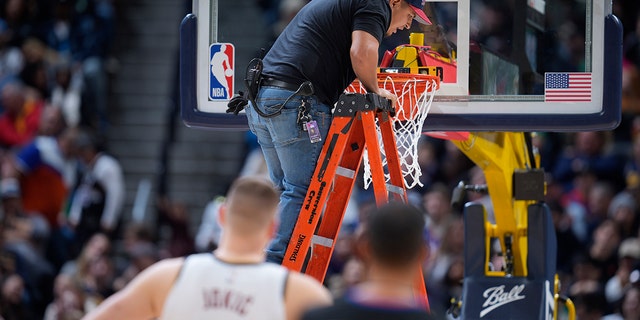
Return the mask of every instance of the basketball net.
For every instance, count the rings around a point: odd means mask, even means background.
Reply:
[[[420,179],[422,173],[418,159],[418,141],[422,134],[422,128],[429,112],[439,84],[437,77],[422,75],[397,73],[378,73],[378,80],[379,86],[393,93],[398,97],[396,105],[396,115],[392,119],[396,142],[396,147],[404,180],[405,187],[410,189],[417,185],[424,186]],[[372,182],[370,166],[366,149],[364,155],[364,186],[367,190]],[[389,183],[390,178],[384,148],[380,148],[386,183]],[[357,80],[348,87],[346,92],[363,93],[367,92]],[[376,117],[376,129],[379,141],[383,139]]]

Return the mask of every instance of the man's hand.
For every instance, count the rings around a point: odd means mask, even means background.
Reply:
[[[380,88],[377,94],[384,98],[388,99],[392,102],[392,106],[396,109],[397,97],[396,95],[386,89]]]

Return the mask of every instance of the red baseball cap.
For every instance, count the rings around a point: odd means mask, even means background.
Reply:
[[[423,10],[424,4],[425,4],[425,0],[405,0],[412,8],[416,14],[417,15],[413,18],[420,23],[428,25],[432,24],[430,20],[427,16]]]

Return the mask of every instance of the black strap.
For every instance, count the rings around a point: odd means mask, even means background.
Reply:
[[[271,86],[280,88],[291,91],[295,91],[301,86],[299,85],[293,84],[275,79],[271,78],[264,78],[260,81],[261,86]]]

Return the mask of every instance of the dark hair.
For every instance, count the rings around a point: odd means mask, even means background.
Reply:
[[[420,254],[425,244],[423,235],[425,223],[423,214],[415,207],[411,205],[397,202],[391,202],[380,207],[372,211],[367,217],[366,226],[363,236],[367,242],[371,250],[371,255],[374,260],[385,265],[393,267],[403,266],[414,261]]]

